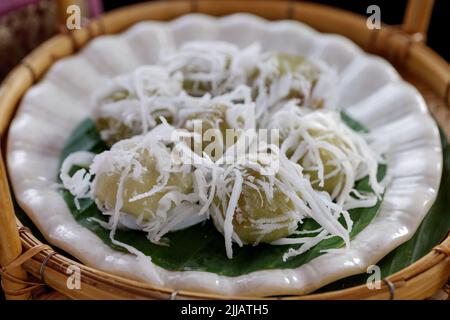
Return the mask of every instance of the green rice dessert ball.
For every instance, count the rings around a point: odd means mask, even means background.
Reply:
[[[166,147],[153,142],[146,144],[145,137],[139,136],[131,139],[121,141],[112,146],[111,151],[106,151],[96,156],[91,167],[91,173],[95,175],[92,188],[92,193],[98,205],[108,213],[117,210],[132,216],[140,222],[145,223],[157,222],[166,218],[170,210],[183,201],[193,192],[193,181],[191,172],[174,172],[170,165],[170,150]]]
[[[259,243],[270,243],[276,240],[284,238],[292,234],[297,228],[299,215],[293,202],[276,183],[277,177],[273,176],[266,176],[251,168],[234,168],[223,173],[219,178],[217,189],[211,212],[216,228],[224,234],[227,247],[227,255],[231,256],[231,239],[241,245],[246,244],[255,245]]]
[[[282,101],[296,99],[298,106],[307,107],[313,109],[321,109],[325,107],[327,101],[332,101],[333,89],[336,79],[334,71],[321,63],[309,59],[303,56],[295,55],[284,53],[266,55],[258,65],[252,74],[250,83],[252,83],[254,97],[260,106],[259,108],[265,110],[272,108]]]
[[[260,53],[260,46],[255,44],[243,49],[239,49],[236,45],[220,41],[191,41],[182,45],[177,52],[163,58],[162,64],[172,72],[181,72],[183,75],[183,88],[189,95],[198,97],[206,94],[210,94],[214,97],[231,91],[240,85],[247,84],[252,71],[255,67]]]
[[[364,138],[345,125],[340,118],[340,114],[333,112],[313,112],[306,114],[299,114],[294,107],[289,107],[276,113],[270,126],[280,128],[281,149],[291,161],[298,163],[303,169],[303,174],[309,176],[312,186],[319,191],[326,191],[331,197],[341,203],[350,193],[356,181],[369,175],[371,186],[377,195],[382,189],[377,180],[378,157],[368,145]]]
[[[213,100],[207,106],[203,107],[187,109],[182,111],[179,117],[182,119],[180,127],[192,133],[193,137],[187,143],[196,154],[203,155],[205,152],[209,157],[215,161],[222,157],[228,149],[235,145],[244,134],[246,129],[255,129],[255,118],[253,105],[234,103],[230,101],[222,102]]]
[[[171,74],[166,70],[157,66],[144,66],[127,75],[117,77],[110,82],[103,91],[100,92],[95,99],[95,104],[93,115],[97,129],[104,141],[109,145],[111,145],[118,141],[148,132],[152,128],[161,123],[161,118],[170,123],[174,122],[177,112],[177,102],[176,98],[182,93],[182,77],[180,73]]]
[[[241,194],[239,198],[233,221],[234,230],[244,244],[269,243],[288,236],[294,232],[297,226],[297,222],[293,213],[295,209],[292,201],[275,186],[272,194],[267,196],[261,188],[249,185],[259,180],[263,183],[268,183],[267,179],[255,172],[250,171],[244,174],[244,180],[250,184],[243,184]]]

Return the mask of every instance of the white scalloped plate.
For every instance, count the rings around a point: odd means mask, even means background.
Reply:
[[[367,266],[375,263],[397,246],[411,238],[434,201],[440,182],[442,167],[442,154],[437,125],[428,113],[424,100],[415,88],[403,81],[392,66],[383,59],[366,54],[350,41],[340,36],[319,33],[304,25],[293,21],[269,22],[248,14],[238,14],[222,18],[214,18],[196,14],[185,16],[169,23],[146,22],[140,23],[120,35],[98,37],[78,54],[55,63],[41,82],[29,90],[23,99],[9,131],[7,161],[16,198],[51,244],[58,246],[90,266],[162,287],[230,295],[263,296],[281,294],[302,294],[307,293],[335,280],[366,271]],[[227,277],[205,272],[188,271],[180,272],[168,271],[150,263],[144,265],[131,255],[117,252],[107,246],[93,233],[76,222],[55,186],[61,149],[73,129],[90,114],[89,97],[98,85],[109,77],[132,70],[140,65],[152,63],[166,50],[192,39],[226,40],[242,47],[259,40],[264,49],[282,51],[313,56],[324,60],[339,71],[338,96],[339,103],[348,113],[371,129],[380,143],[391,145],[387,156],[388,168],[392,181],[387,190],[379,213],[372,223],[352,241],[351,249],[344,253],[327,253],[296,269],[264,270],[236,277]]]

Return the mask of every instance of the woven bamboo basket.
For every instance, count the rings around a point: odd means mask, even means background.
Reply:
[[[100,35],[117,33],[142,20],[169,20],[188,13],[197,12],[218,16],[241,12],[252,13],[268,19],[292,19],[301,21],[322,32],[337,33],[349,38],[368,52],[375,53],[389,59],[405,79],[417,87],[425,97],[428,106],[450,140],[450,67],[446,61],[425,45],[426,34],[434,0],[409,0],[403,24],[399,26],[383,25],[381,29],[369,30],[365,18],[342,10],[306,2],[263,0],[242,1],[232,0],[175,0],[141,4],[114,11],[90,23],[84,28],[70,33],[57,35],[40,46],[22,61],[7,77],[0,88],[0,137],[5,141],[9,125],[18,104],[28,89],[40,79],[55,61],[75,53],[92,39]],[[0,166],[0,260],[3,290],[7,299],[35,299],[46,285],[56,291],[46,295],[39,295],[43,299],[56,299],[64,297],[79,299],[221,299],[227,298],[240,299],[253,297],[229,297],[159,288],[110,274],[88,267],[54,251],[50,246],[43,244],[16,218],[4,163],[5,156],[3,148]],[[421,299],[429,297],[445,284],[450,274],[450,233],[445,239],[423,258],[406,268],[386,278],[379,290],[370,290],[363,285],[347,289],[323,293],[289,297],[282,299]],[[71,290],[67,288],[68,270],[69,265],[77,265],[81,272],[81,290]]]

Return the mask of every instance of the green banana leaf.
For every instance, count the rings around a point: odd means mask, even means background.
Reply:
[[[156,245],[149,242],[142,231],[117,230],[115,238],[124,243],[131,245],[145,254],[152,257],[152,261],[159,266],[169,270],[189,270],[206,271],[228,276],[237,276],[264,269],[295,268],[300,266],[323,254],[323,250],[342,247],[343,243],[342,239],[335,237],[324,240],[308,251],[302,254],[283,261],[283,256],[289,248],[298,248],[300,245],[292,245],[276,246],[264,244],[238,247],[235,243],[233,249],[233,259],[228,259],[226,255],[223,237],[216,229],[210,220],[189,228],[168,234],[169,246]],[[80,200],[80,209],[76,208],[73,196],[66,190],[61,190],[63,196],[77,222],[94,232],[103,242],[117,250],[124,251],[124,249],[111,243],[108,231],[92,218],[107,220],[91,199]],[[92,120],[86,119],[75,131],[63,150],[61,160],[71,153],[77,151],[84,150],[98,153],[107,149],[95,129],[95,125]],[[378,212],[382,199],[373,207],[355,209],[348,211],[354,223],[350,238],[355,236],[371,222]],[[305,219],[304,223],[299,226],[299,230],[314,230],[320,226],[311,219]],[[362,126],[344,114],[343,119],[349,126],[358,131],[366,131]],[[368,191],[368,182],[366,178],[357,182],[356,189],[360,191]],[[379,165],[378,176],[380,181],[386,173],[386,166]]]

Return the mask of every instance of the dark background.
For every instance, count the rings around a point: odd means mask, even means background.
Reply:
[[[381,17],[383,22],[390,24],[401,24],[403,19],[404,13],[406,9],[407,0],[310,0],[310,2],[315,2],[329,5],[337,7],[367,16],[366,12],[368,5],[378,5],[381,10]],[[428,45],[436,51],[448,61],[450,61],[450,0],[435,0],[435,3],[428,34]],[[104,9],[107,11],[133,3],[146,2],[142,0],[104,0]]]

